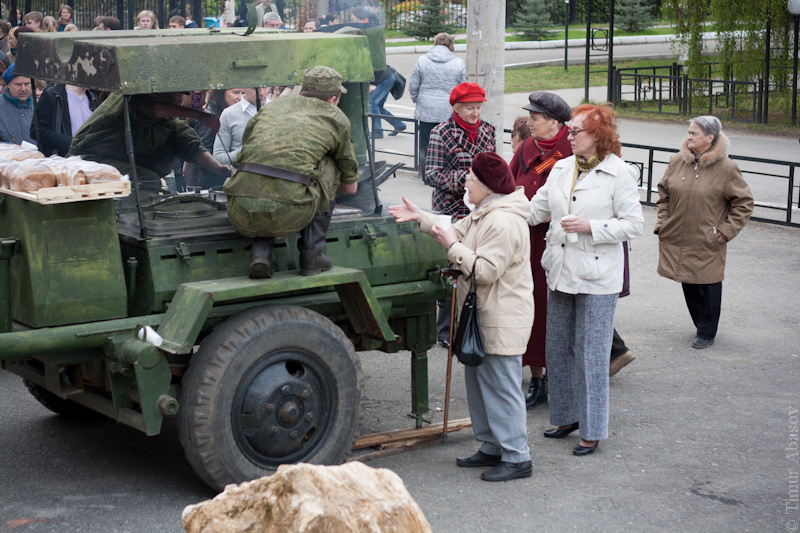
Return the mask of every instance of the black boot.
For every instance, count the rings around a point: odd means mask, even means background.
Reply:
[[[308,226],[300,231],[300,237],[298,241],[300,270],[300,274],[304,276],[310,276],[319,274],[324,271],[330,270],[333,266],[331,258],[322,252],[325,245],[327,231],[330,224],[333,210],[333,203],[331,203],[330,209],[326,212],[317,213]]]
[[[251,257],[249,271],[249,278],[256,279],[271,278],[274,273],[274,265],[272,260],[273,238],[256,238],[252,240],[251,251]]]
[[[528,392],[525,396],[526,404],[526,409],[533,409],[536,405],[547,402],[547,390],[545,378],[532,377],[531,380]]]

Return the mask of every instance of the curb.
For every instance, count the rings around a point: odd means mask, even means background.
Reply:
[[[616,37],[612,40],[614,45],[633,44],[674,43],[679,36],[674,34],[666,35]],[[521,41],[517,42],[507,42],[504,50],[526,50],[547,49],[564,48],[564,41]],[[411,45],[413,46],[386,47],[386,55],[403,54],[423,54],[431,49],[433,45]],[[568,48],[585,48],[587,39],[571,39],[567,41]],[[719,37],[716,32],[704,32],[702,40],[715,40]],[[454,52],[466,52],[466,44],[456,44]]]

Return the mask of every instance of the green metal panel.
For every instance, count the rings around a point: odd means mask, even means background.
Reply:
[[[299,85],[305,68],[317,65],[329,66],[337,70],[346,82],[367,82],[373,80],[373,68],[367,37],[359,35],[273,32],[261,30],[247,36],[238,35],[231,31],[196,30],[192,31],[155,30],[145,31],[89,32],[66,32],[26,34],[19,39],[15,72],[26,76],[126,94],[137,94],[276,85]]]
[[[33,327],[39,327],[83,323],[126,316],[126,295],[112,199],[49,205],[41,205],[21,198],[6,196],[0,206],[0,226],[8,233],[20,239],[19,250],[11,260],[11,311],[13,319]]]
[[[298,291],[328,287],[345,286],[339,296],[350,301],[344,305],[351,322],[361,327],[364,333],[382,337],[385,342],[394,341],[395,337],[377,300],[363,273],[358,270],[335,267],[329,271],[315,276],[303,277],[287,273],[279,273],[270,279],[255,280],[243,277],[185,284],[178,289],[158,332],[164,339],[161,349],[170,353],[189,353],[201,331],[211,309],[215,303],[231,303],[239,301],[262,301],[272,295],[284,295]]]

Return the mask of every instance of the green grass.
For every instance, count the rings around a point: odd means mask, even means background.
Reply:
[[[584,87],[584,65],[570,65],[569,70],[565,73],[562,65],[510,70],[505,71],[505,93],[543,91]],[[729,116],[725,114],[725,110],[719,110],[718,115],[725,125],[725,129],[733,129],[775,135],[798,136],[798,127],[790,127],[790,113],[786,111],[790,106],[787,100],[788,96],[777,93],[770,95],[770,123],[765,125],[730,120]],[[685,124],[688,118],[679,114],[677,105],[665,105],[662,110],[676,114],[672,115],[659,114],[652,112],[639,111],[633,105],[623,106],[616,107],[618,115],[625,118],[655,122]],[[638,68],[670,65],[671,61],[665,60],[649,60],[645,61],[630,61],[614,63],[619,68]],[[605,86],[607,82],[607,72],[590,72],[590,86]],[[604,71],[605,65],[592,65],[591,71]],[[702,106],[702,99],[698,97],[697,104]]]
[[[505,93],[543,91],[573,88],[584,88],[585,70],[583,65],[570,65],[565,73],[563,65],[557,66],[547,66],[525,69],[506,70],[505,75]],[[672,62],[665,60],[650,60],[646,61],[629,61],[616,63],[617,68],[648,67],[668,65]],[[603,72],[591,72],[590,77],[590,86],[607,85],[607,72]],[[606,65],[592,65],[590,71],[598,71],[604,69]]]

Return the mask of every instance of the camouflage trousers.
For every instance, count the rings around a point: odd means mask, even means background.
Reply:
[[[335,193],[335,185],[332,191],[324,191],[312,201],[302,204],[285,202],[275,198],[257,198],[242,196],[228,196],[227,203],[228,218],[235,229],[245,237],[284,237],[298,232],[309,225],[317,213],[327,211]],[[320,163],[318,169],[321,183],[338,183],[339,173],[331,157],[325,157]]]

